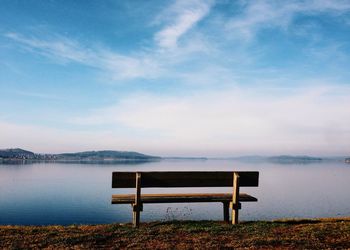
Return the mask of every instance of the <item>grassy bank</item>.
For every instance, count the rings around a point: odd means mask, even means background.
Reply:
[[[143,223],[139,229],[133,229],[130,224],[87,225],[57,226],[0,226],[0,249],[58,248],[129,248],[166,249],[173,248],[177,249],[230,248],[264,248],[268,249],[275,248],[295,249],[350,248],[350,217],[340,219],[300,220],[292,220],[265,222],[243,222],[238,225],[228,225],[221,222],[205,221],[198,221],[150,223]]]

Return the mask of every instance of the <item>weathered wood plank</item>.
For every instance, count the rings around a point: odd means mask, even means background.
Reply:
[[[233,173],[236,171],[200,172],[195,172],[141,172],[142,176],[141,187],[170,187],[168,188],[177,187],[228,187],[232,186],[233,180]],[[135,188],[135,172],[113,172],[112,179],[112,188]],[[258,187],[259,172],[255,171],[238,171],[240,178],[240,186],[245,186]]]
[[[228,193],[186,193],[184,194],[142,194],[140,198],[142,203],[172,203],[193,202],[232,202],[232,194]],[[135,194],[116,194],[112,196],[112,204],[130,204],[135,202]],[[240,193],[239,198],[240,202],[254,202],[258,199],[245,193]]]

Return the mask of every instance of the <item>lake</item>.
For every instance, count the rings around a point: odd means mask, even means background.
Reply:
[[[118,164],[112,165],[80,164],[39,163],[20,165],[0,165],[0,224],[37,225],[59,224],[63,225],[74,224],[120,223],[131,222],[131,205],[111,205],[111,195],[118,193],[134,193],[134,189],[111,189],[111,176],[113,171],[217,171],[248,170],[260,171],[259,188],[251,187],[241,188],[241,192],[246,192],[258,198],[259,202],[243,203],[240,213],[240,220],[267,220],[283,218],[300,218],[339,217],[350,216],[350,165],[340,162],[335,162],[304,164],[250,163],[246,163],[230,160],[165,160],[157,162],[151,162],[140,164]],[[182,203],[180,204],[146,204],[141,215],[141,221],[190,220],[201,220],[205,219],[222,220],[222,203],[204,203],[196,204]],[[225,191],[230,192],[232,188],[207,188],[183,189],[143,189],[142,193],[163,192],[218,192]]]

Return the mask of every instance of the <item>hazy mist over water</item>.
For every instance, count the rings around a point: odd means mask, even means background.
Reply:
[[[258,198],[258,202],[248,203],[243,203],[240,215],[240,220],[258,220],[288,218],[340,217],[350,215],[350,197],[348,193],[349,187],[350,165],[340,162],[301,164],[255,163],[246,163],[230,160],[163,160],[163,161],[138,164],[99,165],[93,164],[74,164],[40,163],[25,165],[0,165],[0,224],[20,224],[24,225],[59,224],[65,225],[72,224],[88,224],[122,222],[131,222],[131,205],[111,205],[111,195],[118,193],[134,193],[134,189],[111,189],[112,171],[229,171],[237,170],[260,171],[259,187],[241,188],[241,192],[246,192]],[[180,204],[166,204],[144,205],[144,210],[141,214],[141,221],[168,220],[176,219],[183,220],[222,220],[222,203],[182,203]],[[163,189],[142,189],[142,193],[183,192],[231,192],[231,188]]]

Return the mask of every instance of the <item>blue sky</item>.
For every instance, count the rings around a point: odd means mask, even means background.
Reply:
[[[156,155],[227,156],[254,154],[268,155],[279,154],[346,155],[350,153],[350,1],[301,1],[118,1],[114,0],[96,1],[32,1],[0,0],[0,148],[20,147],[39,152],[58,152],[107,149],[122,150],[133,150]]]

